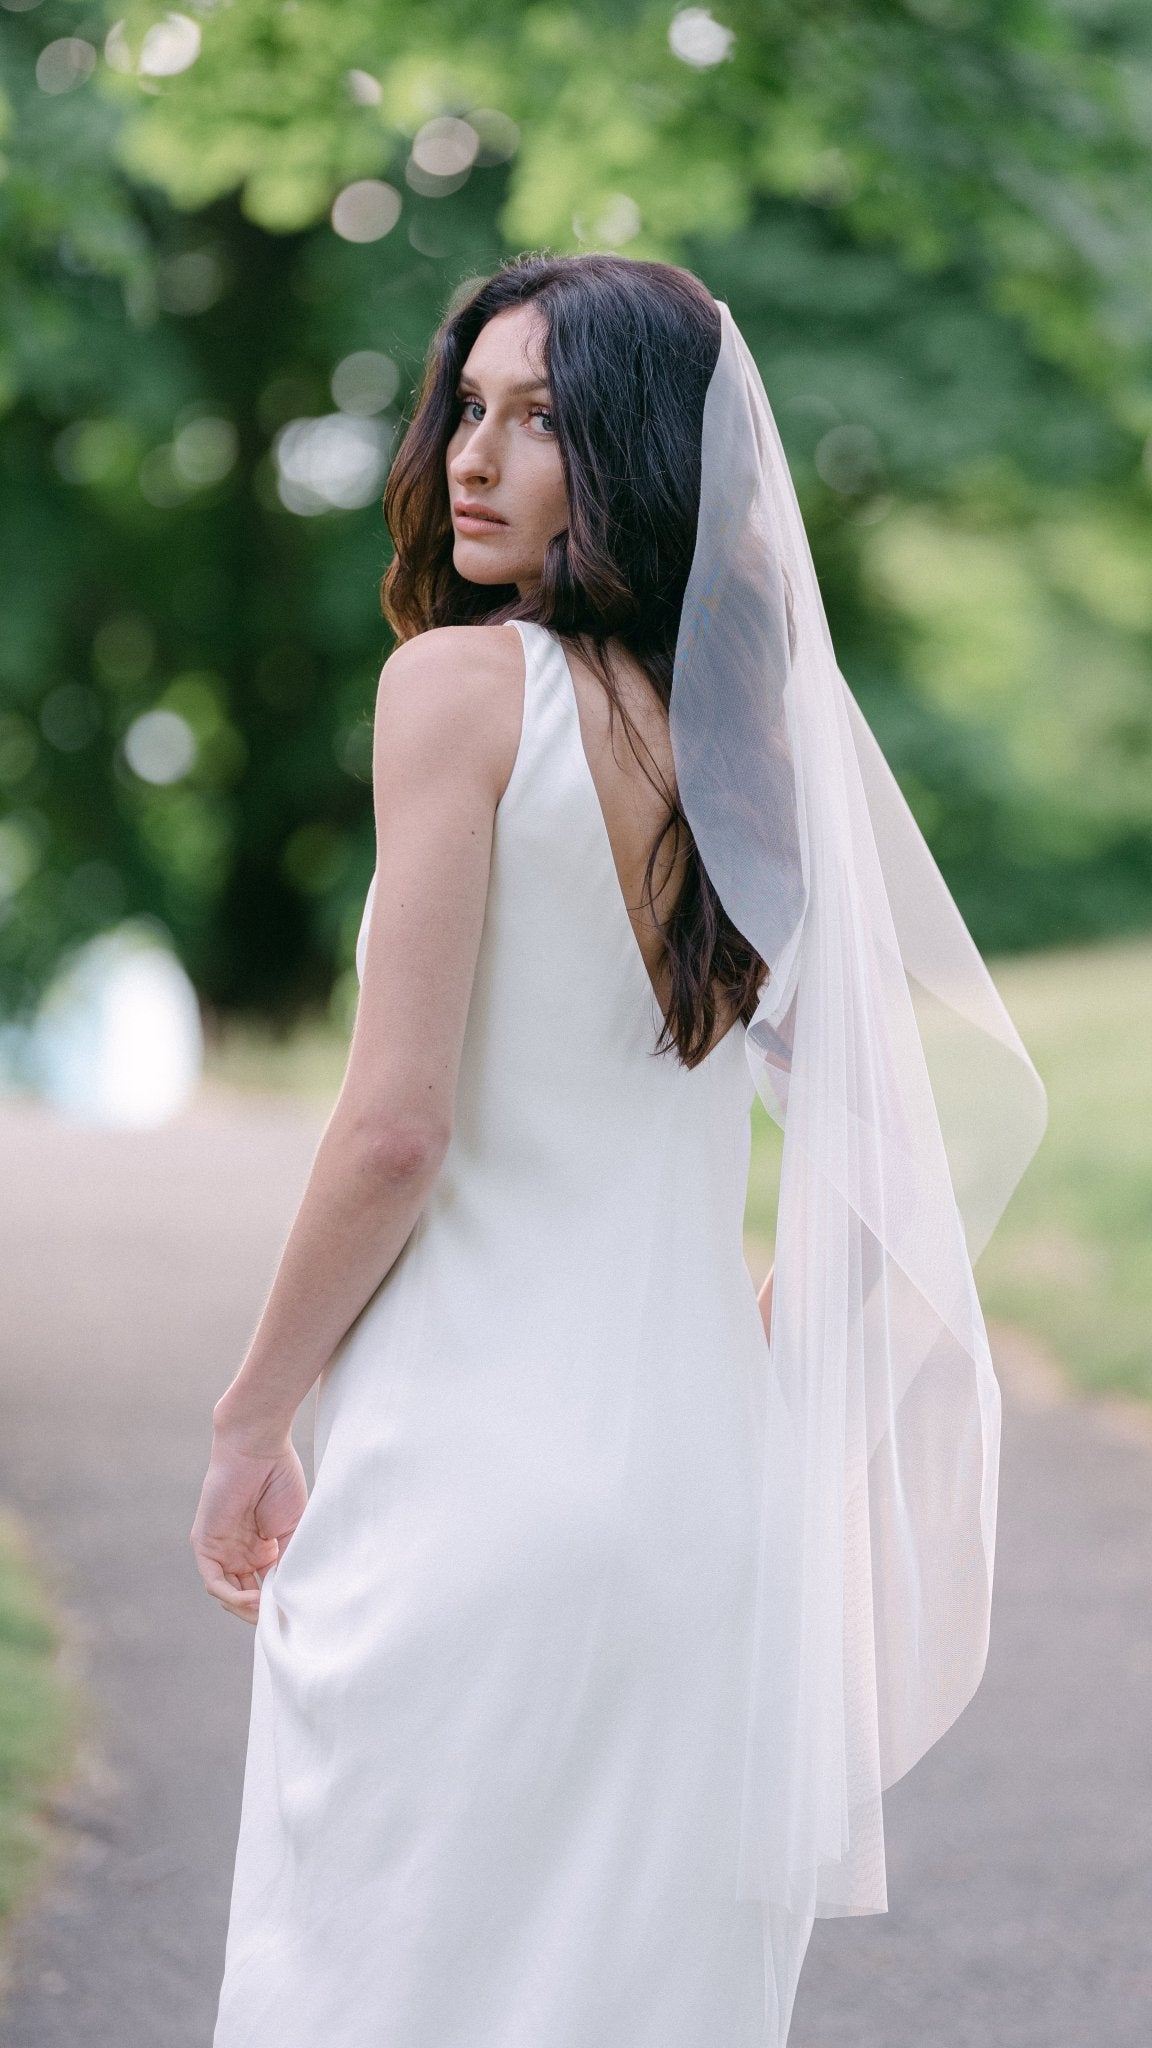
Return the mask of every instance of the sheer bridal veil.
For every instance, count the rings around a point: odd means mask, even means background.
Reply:
[[[772,1908],[782,1939],[805,1939],[813,1916],[883,1911],[886,1901],[881,1796],[949,1726],[979,1684],[987,1649],[996,1510],[1000,1402],[971,1268],[1045,1128],[1045,1092],[895,780],[838,669],[790,472],[756,365],[726,305],[719,305],[723,336],[704,411],[699,532],[681,617],[669,718],[680,798],[706,869],[729,916],[771,968],[745,1042],[757,1089],[784,1134],[766,1411],[763,1503],[739,1892]]]

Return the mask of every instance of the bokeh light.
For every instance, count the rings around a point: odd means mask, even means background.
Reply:
[[[52,41],[41,50],[36,63],[35,74],[38,88],[47,95],[61,95],[84,83],[95,69],[97,54],[93,45],[81,37],[64,37]]]
[[[129,727],[123,739],[123,752],[129,766],[137,777],[150,784],[164,786],[178,782],[187,775],[195,764],[198,750],[196,737],[188,721],[174,711],[158,708],[141,714]]]
[[[362,350],[348,354],[337,366],[332,375],[331,389],[334,402],[342,413],[367,417],[383,412],[395,397],[400,381],[398,366],[387,355],[373,350]]]
[[[423,124],[412,141],[409,170],[415,170],[439,186],[463,181],[476,159],[480,146],[480,137],[470,122],[451,116],[438,116]]]
[[[41,851],[36,834],[25,820],[15,817],[0,820],[0,912],[20,891],[36,872],[40,864]]]
[[[217,252],[210,245],[169,256],[157,266],[157,285],[159,302],[163,310],[179,316],[197,315],[209,309],[222,296],[227,284],[225,269]]]
[[[137,74],[146,78],[173,77],[189,69],[200,55],[201,31],[197,22],[185,13],[169,12],[163,19],[152,24],[145,32],[138,55],[134,60],[124,20],[117,21],[108,32],[104,44],[104,56],[109,68],[124,74]]]
[[[363,106],[379,106],[382,100],[382,88],[378,79],[362,69],[352,68],[345,75],[345,86],[350,98],[355,104]]]
[[[69,483],[82,486],[102,486],[127,480],[132,474],[139,452],[139,443],[130,422],[114,418],[74,420],[57,435],[53,444],[53,460],[60,475]]]
[[[353,243],[370,243],[382,238],[392,230],[400,216],[402,203],[399,193],[384,180],[364,179],[352,182],[339,193],[331,209],[331,224],[340,238]]]
[[[382,490],[392,439],[391,429],[378,419],[341,413],[291,421],[280,430],[273,445],[280,502],[289,510],[304,517],[334,510],[356,510],[374,502]]]
[[[437,230],[433,220],[426,214],[412,219],[408,225],[407,238],[410,246],[422,255],[435,260],[443,259],[448,254],[448,244]],[[428,191],[426,196],[442,196],[446,188],[442,185],[436,187],[435,193]],[[423,174],[417,172],[415,177],[420,178]]]
[[[239,445],[237,432],[232,422],[220,416],[205,414],[189,418],[174,434],[172,445],[172,463],[179,477],[193,489],[210,487],[225,478],[235,465]]]
[[[454,117],[442,116],[426,122],[417,133],[412,143],[411,156],[420,168],[437,177],[449,177],[469,168],[475,159],[479,145],[479,137],[469,123]]]
[[[573,231],[579,241],[590,246],[613,249],[622,247],[639,233],[642,226],[642,216],[634,200],[626,194],[614,193],[599,201],[595,210],[589,214],[580,213],[573,217]]]
[[[858,494],[869,489],[879,480],[883,467],[878,441],[873,430],[864,424],[846,424],[833,427],[818,442],[814,456],[814,465],[819,476],[831,488],[844,495]]]
[[[673,54],[683,62],[697,69],[713,68],[729,56],[735,40],[734,32],[716,21],[708,9],[690,6],[677,12],[669,26],[668,41]]]
[[[142,75],[150,77],[174,76],[186,70],[197,60],[201,45],[201,31],[198,24],[186,14],[171,12],[161,21],[150,26],[144,37],[137,68]]]
[[[367,782],[371,779],[373,751],[373,726],[370,717],[360,717],[352,724],[339,730],[333,739],[333,754],[342,770],[354,779]]]
[[[479,144],[475,163],[481,166],[489,166],[508,161],[517,151],[520,138],[520,128],[511,118],[499,109],[485,107],[471,110],[468,115],[468,122],[477,135]]]
[[[128,42],[125,22],[121,20],[113,24],[106,35],[104,43],[104,58],[109,68],[121,74],[130,75],[134,70],[134,62]]]

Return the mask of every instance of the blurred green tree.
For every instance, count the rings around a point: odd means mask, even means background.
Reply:
[[[1152,613],[1145,565],[1152,520],[1143,452],[1152,424],[1147,327],[1152,21],[1122,0],[833,0],[806,14],[772,0],[694,8],[406,0],[189,0],[191,11],[0,0],[0,75],[7,174],[0,186],[0,530],[8,572],[0,635],[0,1011],[30,1004],[63,947],[131,910],[165,922],[210,1005],[287,1019],[322,1000],[347,964],[372,857],[367,738],[375,674],[388,645],[375,595],[388,550],[378,503],[386,457],[433,326],[454,289],[519,246],[607,246],[689,262],[732,306],[759,358],[796,474],[843,663],[983,944],[1009,947],[1147,921],[1152,905]]]

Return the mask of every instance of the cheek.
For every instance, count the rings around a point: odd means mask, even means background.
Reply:
[[[545,541],[566,529],[568,518],[566,491],[562,465],[558,449],[550,448],[537,455],[533,480],[533,504],[534,522]]]

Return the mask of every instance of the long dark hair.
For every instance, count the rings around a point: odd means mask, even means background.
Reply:
[[[680,612],[696,539],[704,399],[720,346],[720,319],[714,300],[696,276],[676,266],[592,253],[566,257],[521,256],[483,283],[443,322],[434,339],[415,412],[392,465],[383,505],[396,552],[381,589],[384,611],[399,641],[441,625],[530,619],[575,640],[604,684],[612,715],[619,713],[638,761],[635,733],[610,671],[606,643],[616,639],[645,671],[666,708],[669,703]],[[549,543],[540,584],[525,598],[514,586],[483,586],[466,581],[455,569],[445,451],[458,423],[460,372],[481,329],[497,312],[532,301],[546,320],[545,367],[567,490],[568,529]],[[707,876],[678,799],[660,782],[670,810],[649,856],[643,884],[649,910],[663,940],[670,995],[658,1049],[676,1047],[684,1065],[695,1066],[712,1045],[718,1012],[750,1021],[767,967],[728,918]],[[652,882],[661,847],[671,832],[673,865],[686,852],[683,884],[668,918],[657,915]]]

